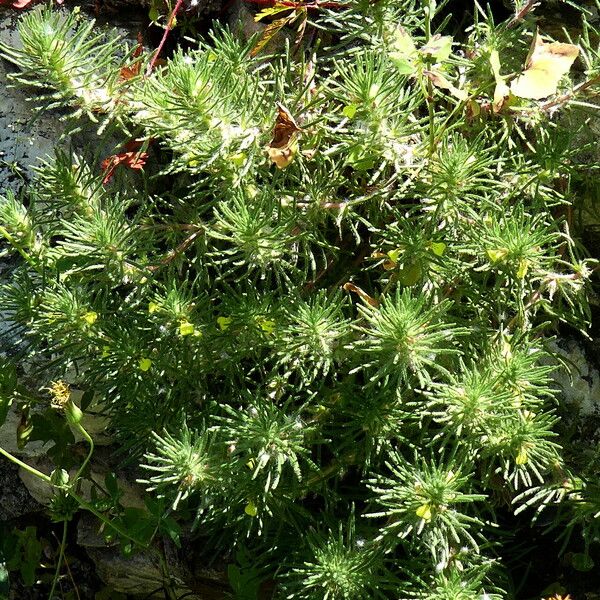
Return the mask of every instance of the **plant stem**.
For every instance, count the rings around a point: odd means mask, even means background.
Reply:
[[[43,480],[47,483],[51,484],[51,478],[47,475],[41,472],[22,461],[15,456],[0,447],[0,455],[4,456],[12,462],[17,465],[21,467],[30,473],[38,477]]]
[[[137,540],[124,530],[118,525],[108,519],[83,498],[71,490],[67,490],[68,494],[79,503],[80,507],[90,512],[106,525],[112,529],[123,538],[127,539],[142,548],[147,548],[149,544]]]
[[[17,458],[17,457],[0,447],[0,455],[4,456],[9,460],[49,484],[52,488],[61,489],[67,493],[79,503],[80,507],[90,512],[121,536],[144,548],[149,545],[134,538],[119,526],[108,519],[83,498],[69,487],[58,486],[53,483],[50,476],[45,474]]]
[[[94,451],[94,441],[85,429],[78,422],[77,428],[81,434],[88,443],[90,447],[89,451],[84,461],[81,466],[78,470],[74,479],[74,482],[77,482],[89,462]]]
[[[514,16],[507,25],[507,29],[513,28],[520,22],[535,8],[539,5],[539,0],[528,0]]]
[[[169,34],[173,27],[175,20],[177,14],[180,8],[183,3],[183,0],[177,0],[177,1],[172,11],[165,29],[164,33],[160,42],[147,68],[145,75],[147,77],[150,75],[159,56],[167,39]]]
[[[433,83],[430,78],[427,78],[426,87],[427,102],[429,122],[429,158],[433,155],[435,148],[435,112],[433,102]],[[432,5],[431,0],[427,0],[427,5],[425,10],[426,14],[425,23],[425,43],[429,42],[431,37]],[[428,69],[430,65],[430,60],[427,60]]]
[[[53,600],[54,593],[59,576],[62,563],[64,557],[64,553],[66,545],[67,531],[67,522],[65,519],[63,522],[63,533],[61,542],[60,546],[59,555],[58,559],[51,589],[49,595],[49,600]]]
[[[39,271],[33,260],[31,256],[20,246],[9,232],[2,226],[0,226],[0,235],[4,237],[11,245],[14,248],[18,251],[27,263],[31,266],[37,271]]]

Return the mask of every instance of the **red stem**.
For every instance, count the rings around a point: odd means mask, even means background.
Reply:
[[[145,76],[148,77],[151,73],[158,58],[162,50],[168,36],[173,27],[174,22],[177,14],[184,0],[177,0],[177,1],[172,11],[170,16],[162,38],[156,50],[154,55],[149,64],[146,71]]]

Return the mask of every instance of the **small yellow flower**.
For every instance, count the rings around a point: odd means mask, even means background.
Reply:
[[[517,273],[517,278],[522,279],[525,277],[528,271],[529,263],[526,259],[521,259],[519,263],[519,267]]]
[[[141,371],[145,372],[149,370],[152,364],[152,362],[149,358],[145,357],[143,357],[139,359],[138,366]]]
[[[528,461],[528,456],[526,448],[522,447],[521,447],[515,459],[515,463],[518,465],[523,465],[527,463]]]
[[[488,256],[492,263],[496,263],[501,261],[507,256],[509,252],[509,248],[499,248],[495,249],[489,249],[486,251]]]
[[[229,327],[232,321],[232,317],[227,317],[221,316],[217,318],[217,322],[221,330],[224,331]]]
[[[417,516],[427,522],[431,521],[432,517],[432,513],[431,508],[429,504],[422,504],[424,505],[419,506],[416,511],[415,510]]]
[[[51,406],[56,409],[60,410],[64,408],[70,398],[71,393],[69,385],[62,380],[51,382],[49,389],[51,397]]]
[[[252,517],[256,516],[258,511],[256,505],[250,500],[246,506],[244,510],[244,512],[248,515]]]
[[[229,159],[232,163],[235,166],[240,167],[246,162],[247,158],[246,154],[242,152],[236,154],[230,155]]]
[[[430,242],[429,247],[436,256],[440,256],[441,257],[444,253],[446,249],[446,244],[442,242]]]
[[[148,307],[148,313],[151,314],[155,313],[158,310],[159,306],[157,303],[153,302],[149,302]]]
[[[185,336],[193,334],[195,330],[194,325],[186,320],[182,320],[179,326],[179,332],[181,336]]]
[[[92,325],[96,322],[98,318],[98,314],[94,311],[89,311],[84,314],[82,318],[88,325]]]
[[[270,334],[274,332],[276,324],[275,321],[267,319],[263,317],[258,317],[257,322],[261,329],[266,333]]]

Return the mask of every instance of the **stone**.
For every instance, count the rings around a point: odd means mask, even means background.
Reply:
[[[118,486],[122,494],[119,502],[125,507],[136,508],[145,508],[143,497],[144,491],[143,487],[127,476],[117,474]],[[40,504],[48,506],[53,494],[51,486],[39,477],[20,467],[19,476],[32,497]],[[93,456],[93,463],[88,477],[103,488],[106,475],[111,471],[108,465],[104,464],[98,451]],[[25,461],[32,467],[49,476],[56,467],[47,457],[38,457]],[[86,499],[90,500],[92,484],[89,479],[82,479],[80,494]],[[70,479],[76,475],[77,468],[73,468],[69,472]]]
[[[19,467],[15,465],[3,457],[0,457],[0,481],[3,483],[0,486],[0,523],[15,519],[34,512],[41,510],[40,505],[32,498],[27,489],[20,480],[18,475]]]
[[[65,132],[65,124],[61,122],[58,114],[46,114],[43,119],[33,120],[32,105],[26,100],[29,94],[21,88],[13,88],[6,85],[7,75],[11,68],[5,61],[0,61],[0,188],[3,194],[8,188],[16,192],[22,187],[24,181],[32,175],[32,167],[39,163],[37,159],[52,155],[56,140]],[[18,11],[3,11],[0,15],[0,42],[10,45],[19,44],[16,28]]]
[[[194,594],[184,581],[191,578],[191,574],[177,557],[174,549],[170,547],[167,541],[163,541],[164,549],[164,560],[161,560],[161,553],[158,547],[154,545],[146,549],[136,551],[129,556],[124,556],[115,544],[107,544],[99,531],[100,523],[92,514],[84,513],[79,520],[77,527],[77,543],[86,549],[87,553],[96,566],[96,573],[105,584],[115,591],[120,593],[149,595],[156,590],[162,590],[165,585],[165,566],[169,576],[170,584],[177,595],[189,594],[185,597],[194,600],[201,600],[205,597]]]
[[[19,458],[26,459],[36,458],[44,455],[50,446],[41,441],[33,441],[26,444],[23,448],[19,448],[17,444],[17,428],[20,422],[21,416],[20,412],[14,403],[10,408],[4,423],[0,428],[0,447]]]

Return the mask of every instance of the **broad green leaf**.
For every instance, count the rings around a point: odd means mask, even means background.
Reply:
[[[399,281],[405,286],[409,287],[414,285],[421,280],[423,273],[423,268],[421,262],[408,263],[400,272],[399,275]]]
[[[390,51],[389,56],[391,61],[401,74],[408,75],[412,74],[415,69],[414,64],[414,60],[417,55],[417,49],[411,36],[403,27],[399,26],[394,33],[394,37],[390,47]]]
[[[12,403],[12,398],[0,394],[0,427],[4,424]]]
[[[151,367],[152,363],[151,359],[150,359],[146,357],[141,357],[138,362],[138,369],[144,372],[148,371]]]
[[[160,520],[159,527],[160,532],[168,536],[178,548],[181,548],[181,527],[173,517],[168,516]]]
[[[393,53],[401,57],[408,58],[406,59],[412,58],[416,55],[417,51],[416,47],[412,38],[405,28],[401,26],[396,28],[391,46]]]
[[[19,532],[19,541],[21,549],[21,560],[18,566],[21,575],[26,586],[30,587],[34,585],[36,578],[36,570],[40,564],[42,553],[42,544],[37,538],[37,531],[35,526],[29,526],[23,532]]]
[[[526,449],[522,447],[519,451],[515,459],[515,463],[518,465],[525,465],[528,461],[528,454]]]
[[[257,319],[257,321],[260,327],[264,332],[269,333],[269,334],[274,332],[276,325],[275,321],[264,318],[263,319],[262,317]]]
[[[52,447],[48,451],[48,455],[54,459],[56,464],[67,469],[77,463],[79,459],[72,451],[71,445],[76,441],[73,434],[64,416],[51,408],[48,408],[42,412],[33,414],[31,419],[32,423],[32,431],[30,437],[30,441],[41,441],[46,444],[53,443]]]
[[[121,494],[119,489],[118,482],[116,475],[112,472],[108,472],[105,477],[104,483],[105,483],[106,490],[110,496],[114,499],[118,499]]]
[[[95,393],[93,389],[88,389],[82,395],[80,403],[81,409],[85,411],[91,404],[94,398]]]
[[[351,149],[346,158],[346,163],[358,171],[366,171],[374,167],[375,161],[373,156],[369,154],[365,148],[358,146],[356,146]]]
[[[155,519],[146,511],[140,508],[132,507],[126,507],[122,516],[119,520],[119,525],[126,530],[128,534],[136,540],[142,543],[148,543],[152,538],[155,528]],[[123,551],[128,552],[126,545],[121,547]],[[122,539],[123,544],[129,541]]]
[[[581,572],[585,572],[590,571],[594,568],[595,564],[592,558],[588,554],[584,553],[575,553],[572,557],[571,563],[574,569]]]
[[[87,311],[82,317],[82,318],[88,325],[92,325],[96,322],[98,318],[98,314],[94,311]]]
[[[408,75],[412,74],[415,70],[414,63],[406,57],[399,53],[394,52],[390,54],[390,59],[401,75]]]
[[[0,427],[4,423],[13,400],[17,385],[17,376],[15,366],[4,360],[0,360]]]
[[[182,337],[185,336],[190,335],[194,333],[195,329],[194,325],[186,320],[185,320],[180,323],[179,328],[179,333]]]
[[[221,317],[217,317],[217,321],[219,328],[223,331],[227,330],[230,325],[232,321],[232,317],[219,316]]]
[[[420,52],[436,59],[436,62],[443,62],[447,60],[451,53],[453,38],[450,36],[446,36],[434,35],[427,44],[420,49]]]
[[[399,257],[403,251],[403,249],[399,248],[391,250],[387,253],[387,254],[389,258],[392,262],[397,263]]]

